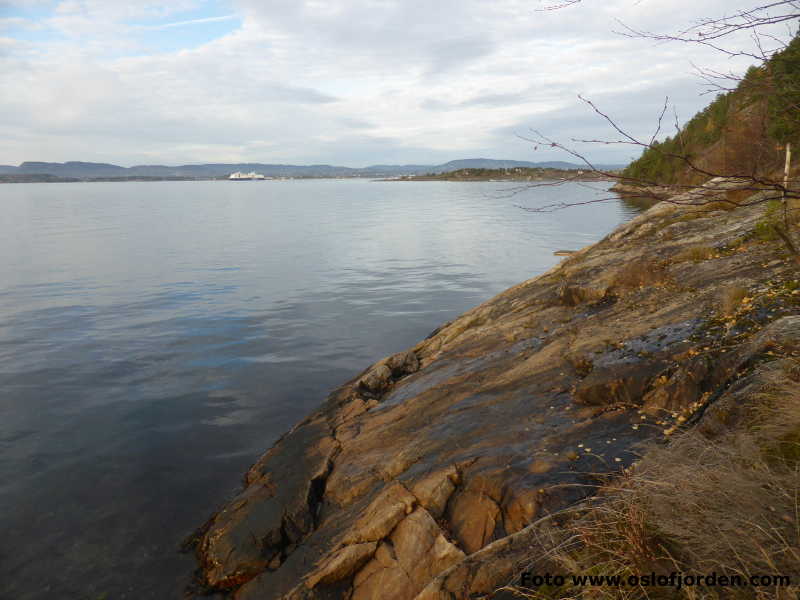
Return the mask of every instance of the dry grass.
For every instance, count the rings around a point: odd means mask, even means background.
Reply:
[[[731,210],[746,203],[746,201],[759,191],[758,190],[750,189],[739,189],[737,190],[728,190],[725,194],[727,202],[721,203],[727,206],[719,209],[723,210]]]
[[[721,312],[725,315],[734,315],[740,307],[743,299],[748,296],[748,289],[736,284],[732,284],[723,288],[720,297],[720,306]]]
[[[686,261],[701,262],[712,258],[717,254],[713,248],[706,246],[692,246],[683,250],[676,255],[673,260],[675,262],[684,262]]]
[[[653,260],[647,259],[641,259],[628,263],[619,270],[614,277],[612,288],[619,289],[636,289],[649,286],[656,285],[665,281],[667,275],[663,265]]]
[[[738,205],[726,200],[716,200],[704,204],[702,208],[702,212],[709,213],[721,211],[730,211],[738,208]]]
[[[594,368],[593,361],[585,355],[579,354],[570,354],[565,357],[567,361],[574,369],[578,377],[582,378],[588,376]]]
[[[795,599],[800,593],[800,384],[800,363],[793,363],[793,372],[775,370],[772,390],[750,399],[747,423],[725,437],[712,441],[693,431],[677,437],[667,446],[650,447],[637,467],[607,488],[592,508],[562,528],[544,531],[542,540],[552,549],[545,559],[563,574],[633,575],[682,573],[686,575],[737,575],[749,580],[750,575],[790,575],[794,587],[733,588],[729,587],[684,587],[679,590],[668,587],[575,587],[569,582],[560,589],[518,590],[518,596],[540,600],[650,600]]]
[[[572,307],[589,302],[596,302],[603,299],[606,293],[605,289],[591,286],[576,284],[570,284],[565,280],[556,290],[555,304]]]

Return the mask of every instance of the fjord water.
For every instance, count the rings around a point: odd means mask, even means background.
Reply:
[[[606,186],[576,184],[520,190],[508,183],[315,181],[20,184],[0,186],[0,542],[0,599],[178,598],[193,569],[193,557],[179,554],[180,543],[236,490],[245,469],[286,430],[323,400],[326,393],[381,357],[408,348],[439,325],[497,293],[556,264],[555,249],[577,249],[602,237],[634,211],[617,200],[535,215],[517,207],[607,198]]]

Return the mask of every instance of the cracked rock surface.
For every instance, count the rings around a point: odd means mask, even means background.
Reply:
[[[773,279],[797,277],[789,260],[775,260],[776,245],[741,242],[764,212],[761,206],[685,218],[688,208],[662,202],[595,244],[568,257],[549,272],[514,287],[447,324],[407,351],[380,361],[332,393],[320,408],[282,437],[246,474],[244,489],[209,521],[196,548],[205,586],[238,599],[455,600],[489,592],[510,581],[520,558],[536,550],[525,529],[533,522],[591,495],[599,473],[616,472],[635,461],[637,443],[663,436],[665,430],[698,416],[755,361],[798,327],[784,320],[800,312],[794,303],[753,318],[752,332],[732,339],[732,330],[708,328],[718,309],[720,288],[732,279],[753,290]],[[681,260],[683,250],[700,244],[715,249],[716,255],[701,262]]]

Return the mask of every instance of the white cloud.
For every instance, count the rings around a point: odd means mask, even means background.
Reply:
[[[4,18],[0,18],[0,31],[4,31],[12,29],[21,28],[29,28],[32,24],[30,20],[20,17],[6,17]]]
[[[61,1],[54,14],[39,24],[59,33],[46,41],[7,43],[0,49],[0,86],[15,93],[0,96],[0,164],[31,160],[100,160],[119,163],[242,160],[278,162],[330,162],[353,165],[392,162],[430,162],[477,155],[542,160],[557,156],[536,154],[514,135],[534,127],[557,139],[609,137],[601,120],[576,98],[579,93],[597,100],[637,135],[649,132],[666,93],[674,99],[680,114],[687,118],[705,103],[699,81],[691,75],[690,60],[722,70],[746,66],[695,46],[657,44],[613,35],[617,19],[649,30],[731,10],[731,0],[700,3],[688,0],[588,0],[578,7],[554,12],[535,11],[537,5],[517,0],[480,1],[358,0],[335,3],[307,0],[235,0],[236,16],[242,19],[241,27],[217,39],[175,52],[152,50],[137,36],[146,20],[164,36],[183,35],[190,24],[214,23],[230,17],[173,18],[202,4],[188,0],[173,3],[102,0]],[[594,149],[600,160],[625,160],[631,150]]]

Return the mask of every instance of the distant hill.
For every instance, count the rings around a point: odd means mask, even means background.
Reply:
[[[18,168],[17,173],[10,174],[45,174],[63,177],[104,177],[125,176],[127,169],[112,164],[80,162],[73,161],[64,163],[54,163],[32,161],[22,163]]]
[[[17,167],[0,165],[0,175],[47,175],[64,178],[87,179],[128,178],[189,178],[206,179],[224,177],[235,171],[255,171],[271,177],[392,177],[396,176],[448,172],[466,168],[496,169],[521,167],[534,168],[581,169],[581,165],[557,161],[536,163],[523,161],[474,158],[457,160],[438,165],[376,165],[358,168],[321,164],[309,165],[295,165],[252,163],[213,163],[175,166],[153,165],[141,165],[126,167],[105,163],[97,163],[74,161],[59,163],[32,161],[23,162]],[[613,169],[620,168],[624,165],[606,165],[601,168]]]
[[[532,163],[527,161],[505,160],[500,160],[477,158],[479,159],[464,159],[451,161],[437,168],[444,172],[453,171],[464,169],[499,169],[522,168],[542,168],[565,169],[582,169],[581,165],[560,161],[542,162]]]

